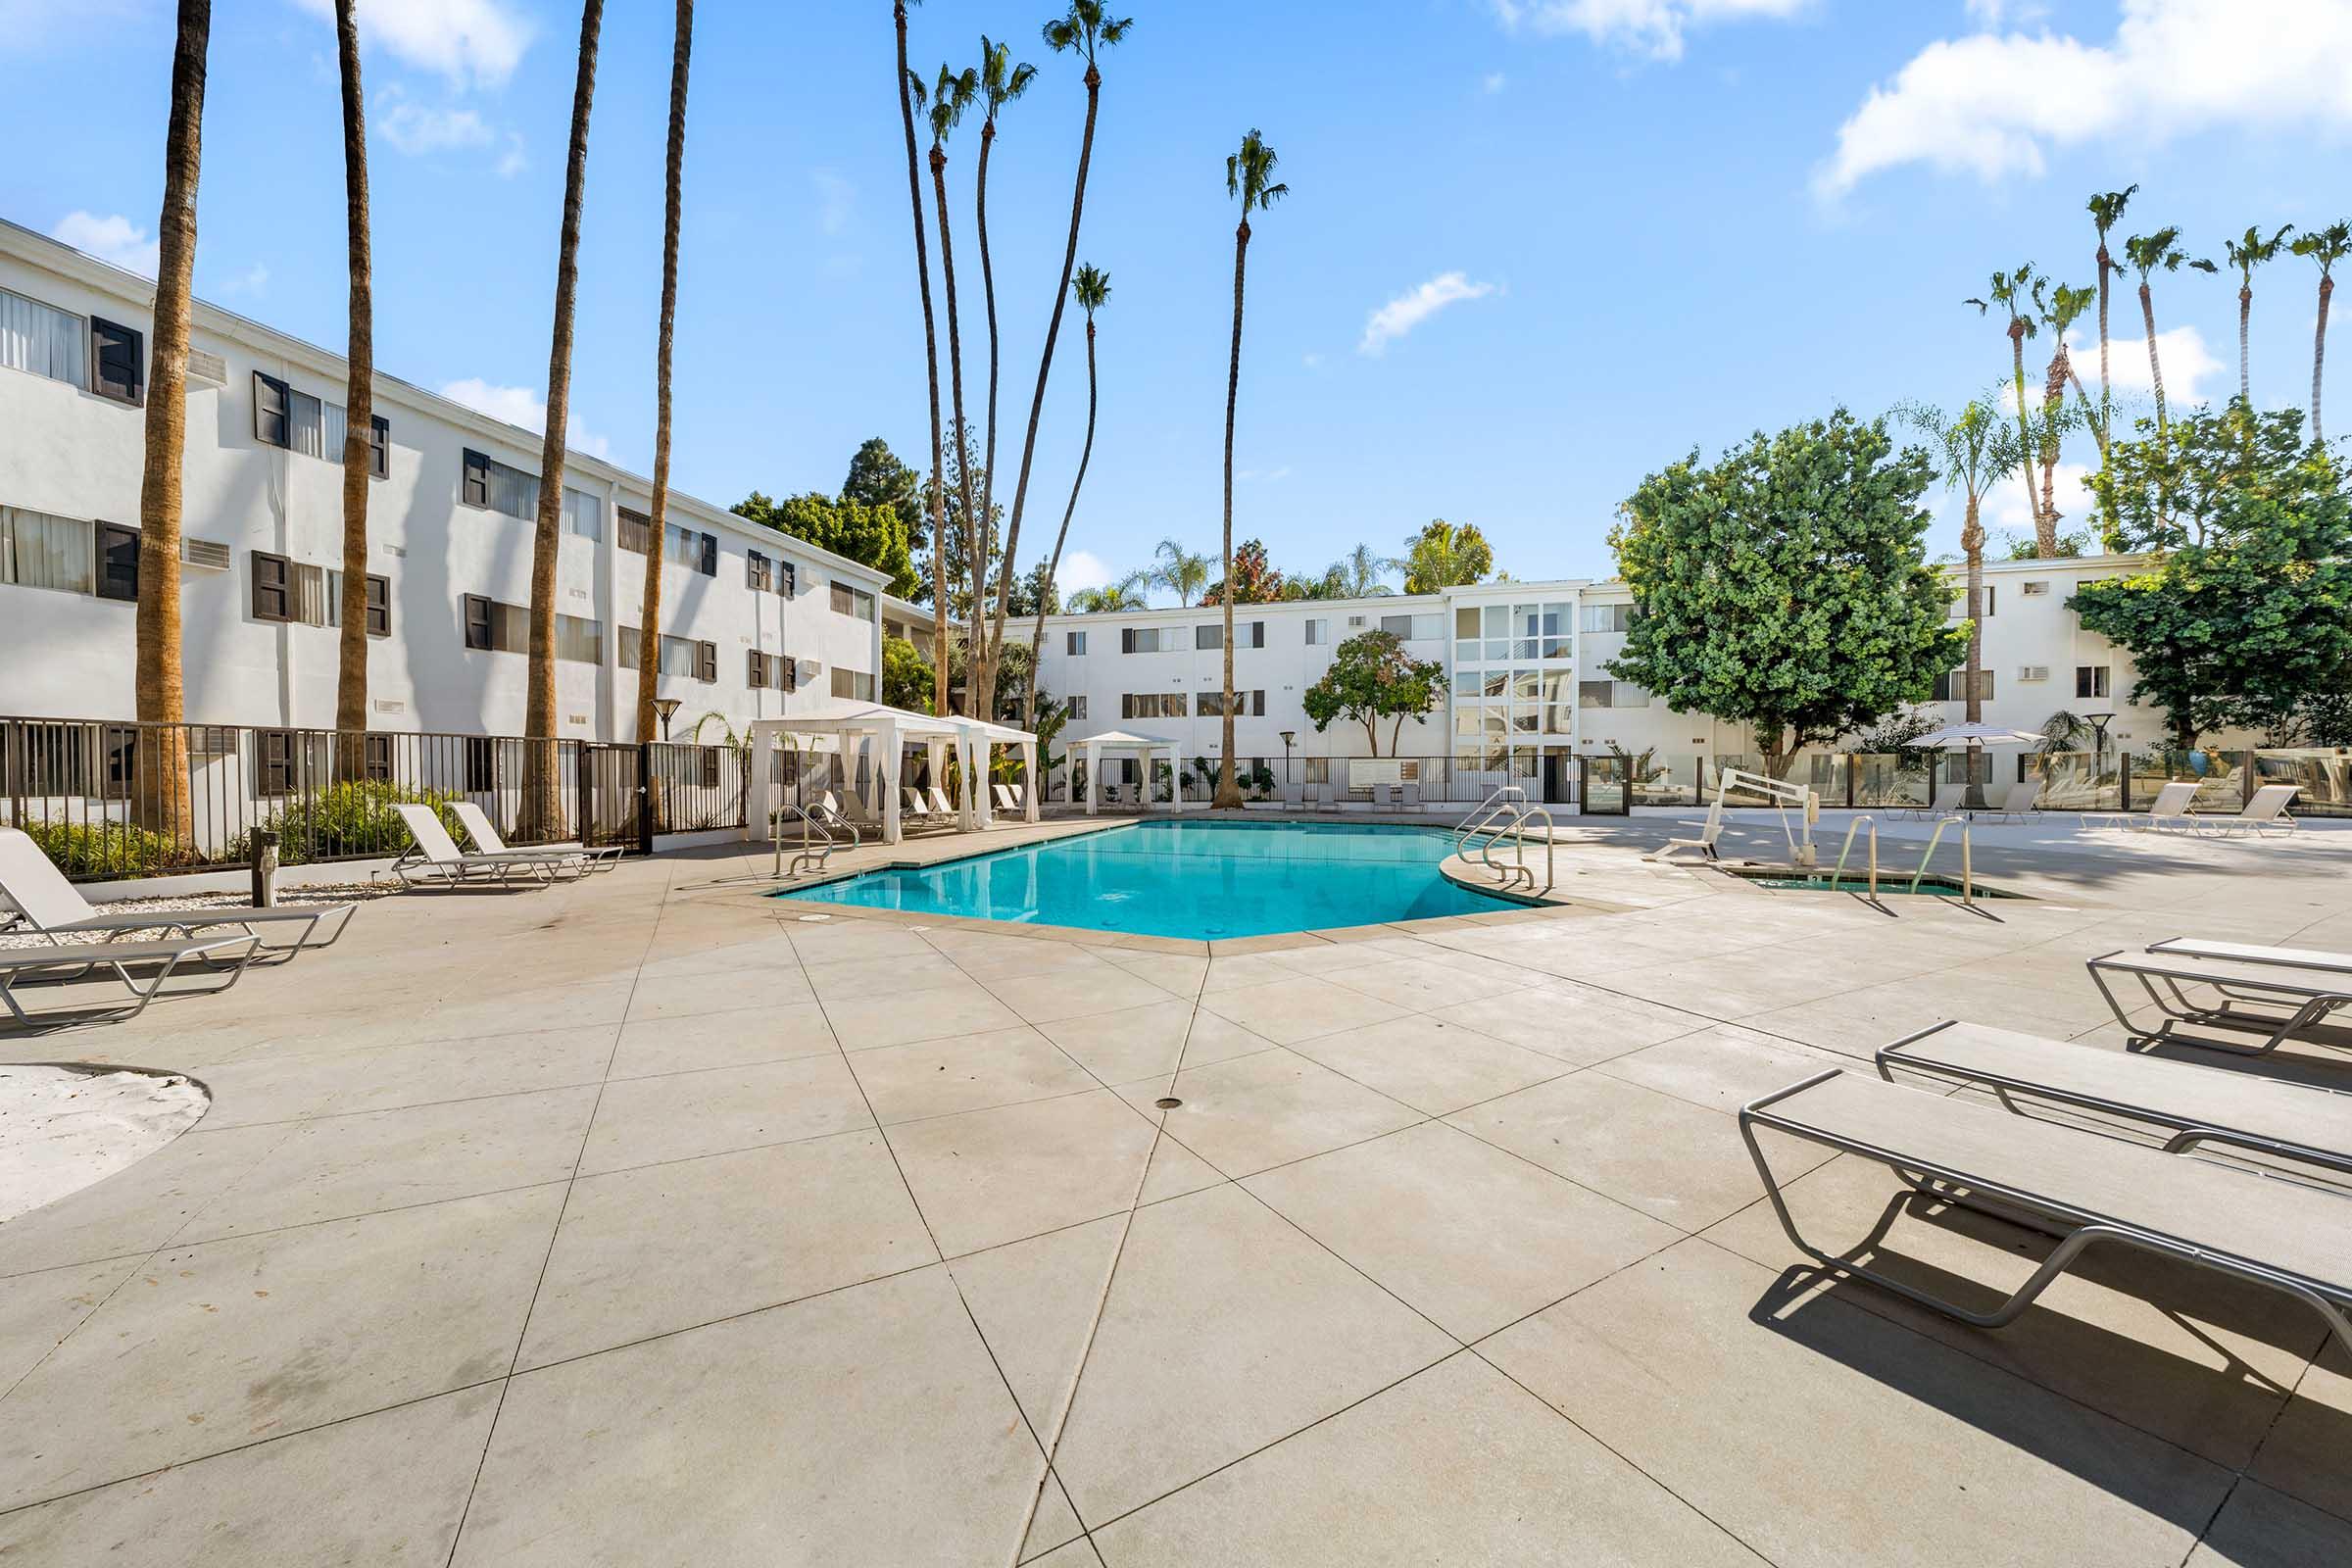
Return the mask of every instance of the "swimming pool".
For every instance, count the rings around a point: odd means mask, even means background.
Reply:
[[[1440,875],[1438,865],[1451,851],[1451,834],[1444,829],[1358,824],[1152,821],[926,867],[869,871],[838,882],[775,895],[787,900],[855,905],[906,911],[1207,940],[1504,910],[1522,906],[1458,886]]]

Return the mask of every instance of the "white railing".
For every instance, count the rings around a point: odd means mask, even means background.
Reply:
[[[1946,817],[1937,823],[1909,884],[1908,892],[1915,895],[1944,833],[1957,819],[1961,830],[1961,878],[1962,904],[1973,906],[1973,851],[1970,822],[1965,818]]]
[[[1874,816],[1857,815],[1849,824],[1830,883],[1832,891],[1839,889],[1856,831],[1866,824],[1870,830],[1867,841],[1868,898],[1874,905],[1878,900],[1879,865],[1878,860],[1878,835]]]
[[[1517,804],[1507,819],[1494,827],[1476,852],[1477,858],[1506,887],[1522,882],[1530,891],[1548,892],[1555,884],[1553,826],[1549,810],[1539,805]],[[1540,888],[1532,868],[1526,863],[1525,833],[1529,822],[1541,819],[1544,854],[1544,876]],[[1494,859],[1494,849],[1507,837],[1514,849],[1510,862],[1500,864]]]
[[[803,806],[787,805],[770,813],[771,838],[774,852],[772,874],[779,878],[824,869],[831,852],[844,846],[833,830],[838,827],[848,835],[847,849],[857,849],[861,843],[861,835],[856,825],[845,818]],[[796,820],[801,824],[800,845],[787,871],[785,860],[786,828],[789,822]]]
[[[1522,785],[1503,785],[1494,789],[1457,824],[1452,845],[1458,854],[1470,840],[1494,826],[1496,820],[1525,806],[1527,793]]]

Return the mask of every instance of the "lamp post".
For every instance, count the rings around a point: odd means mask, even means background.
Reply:
[[[1294,731],[1286,729],[1279,734],[1285,748],[1285,766],[1283,780],[1285,788],[1292,782],[1291,756],[1296,737]]]
[[[670,723],[673,715],[680,706],[680,700],[672,696],[655,699],[654,706],[662,723],[663,740],[666,745],[670,739]]]
[[[2106,747],[2106,732],[2115,715],[2111,712],[2088,714],[2088,721],[2095,732],[2091,786],[2096,800]],[[2118,810],[2124,808],[2119,795]]]

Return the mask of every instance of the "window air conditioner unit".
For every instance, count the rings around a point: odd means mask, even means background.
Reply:
[[[2027,665],[2020,668],[2019,679],[2024,682],[2038,682],[2048,680],[2050,673],[2049,666],[2039,665]]]
[[[2046,596],[2049,591],[2049,583],[2045,581],[2027,581],[2022,584],[2022,591],[2025,596]]]
[[[188,384],[220,388],[226,386],[227,370],[225,361],[220,355],[190,349],[186,356],[185,379]]]
[[[231,549],[226,543],[183,535],[181,543],[181,562],[186,566],[211,570],[226,570],[231,564]]]
[[[1348,625],[1351,628],[1360,628],[1366,624],[1366,616],[1360,615],[1351,615],[1348,617]]]

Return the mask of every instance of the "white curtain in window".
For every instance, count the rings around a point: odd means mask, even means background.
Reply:
[[[664,636],[660,639],[659,674],[697,676],[700,670],[699,652],[696,642],[686,639]]]
[[[566,485],[564,500],[564,528],[566,533],[592,540],[602,540],[603,506],[600,498]]]
[[[0,507],[0,582],[84,593],[93,592],[92,530],[89,521],[63,517],[16,508]]]
[[[86,385],[86,328],[82,318],[0,288],[0,367],[26,371],[78,385]]]
[[[520,518],[534,518],[537,512],[540,482],[538,477],[501,464],[492,464],[488,478],[489,505],[491,509]]]
[[[326,572],[317,565],[296,564],[291,567],[291,585],[293,592],[293,618],[301,623],[317,626],[331,624],[326,590]]]
[[[593,619],[558,614],[556,629],[556,656],[560,660],[597,664],[602,662],[602,623]]]
[[[288,445],[290,450],[316,458],[325,456],[322,402],[318,398],[297,391],[290,391],[288,395]]]
[[[347,415],[344,406],[324,403],[322,410],[321,456],[339,466],[343,460],[347,436]]]

